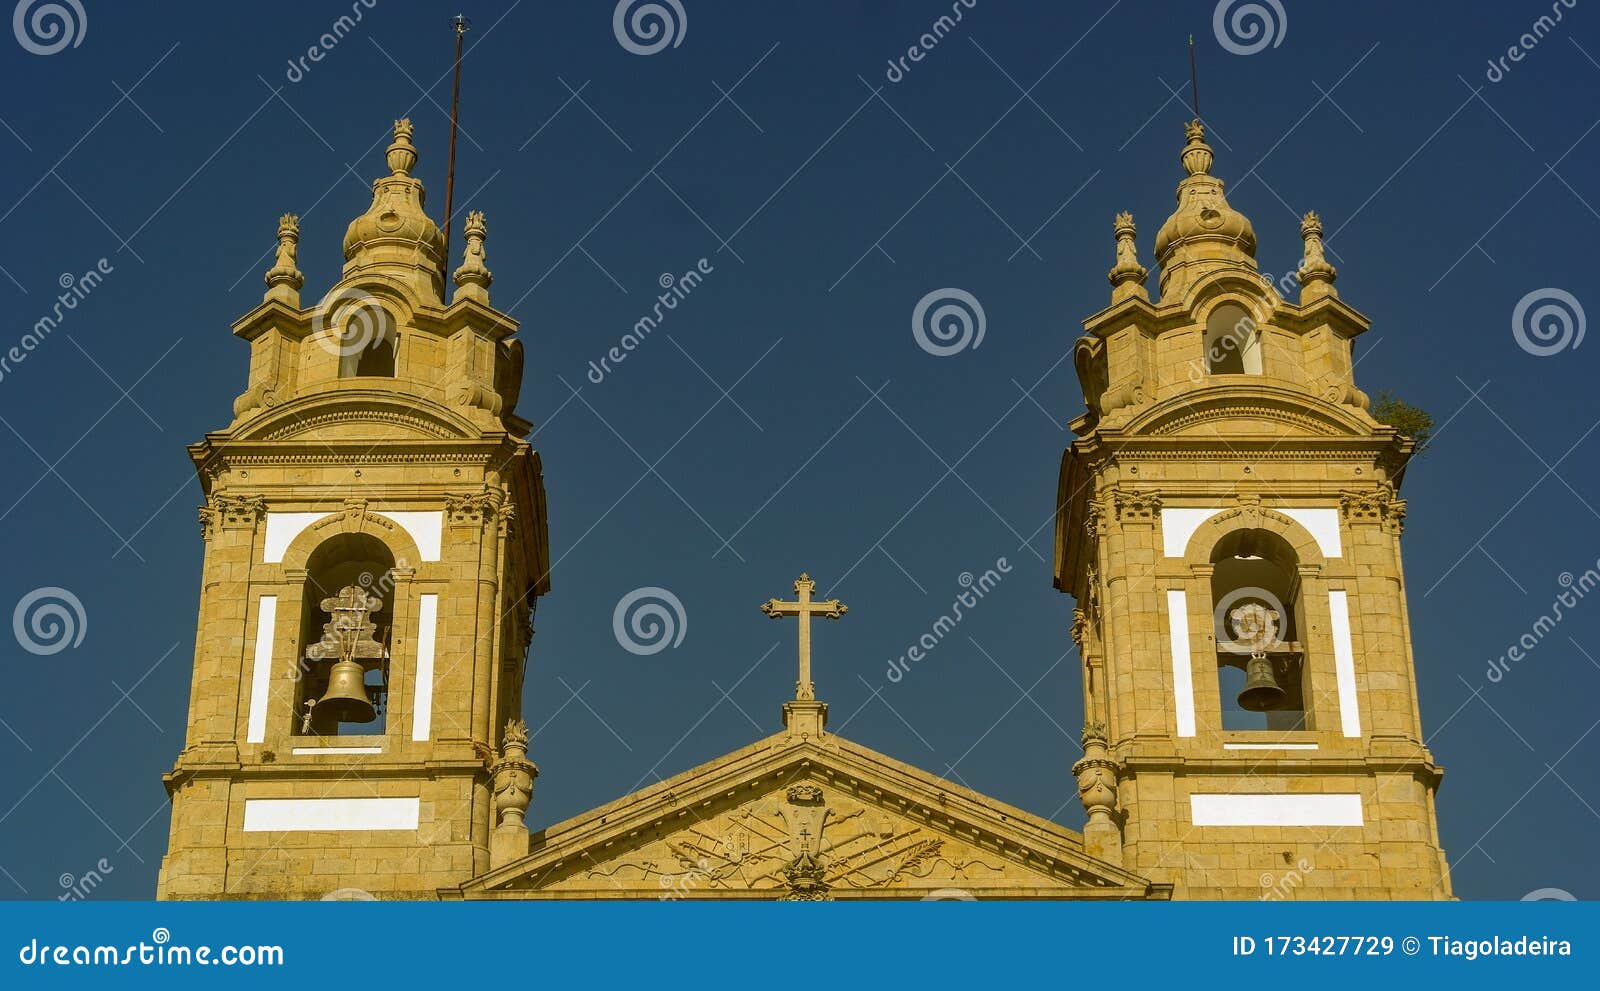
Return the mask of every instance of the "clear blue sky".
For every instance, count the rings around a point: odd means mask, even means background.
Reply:
[[[541,604],[526,697],[540,777],[529,819],[537,828],[771,733],[793,682],[792,633],[755,609],[806,568],[852,611],[818,633],[818,688],[846,736],[1076,828],[1082,817],[1069,772],[1081,717],[1078,664],[1067,637],[1071,600],[1050,588],[1050,519],[1066,423],[1082,406],[1067,355],[1081,319],[1107,302],[1113,213],[1134,211],[1146,262],[1178,177],[1188,34],[1197,37],[1204,107],[1231,202],[1254,219],[1265,271],[1297,265],[1299,213],[1320,211],[1343,297],[1375,320],[1359,347],[1362,388],[1397,390],[1445,424],[1407,481],[1406,563],[1424,721],[1446,775],[1438,813],[1460,896],[1510,899],[1544,886],[1600,894],[1596,860],[1600,598],[1583,602],[1498,684],[1485,671],[1600,554],[1594,343],[1536,357],[1516,344],[1512,312],[1529,292],[1559,288],[1600,314],[1593,269],[1600,203],[1600,25],[1580,4],[1491,82],[1488,69],[1551,4],[1285,3],[1274,45],[1241,56],[1219,46],[1210,3],[1018,4],[979,0],[949,37],[892,83],[886,66],[950,7],[946,2],[739,3],[686,0],[680,44],[643,57],[614,37],[611,2],[472,4],[457,205],[488,213],[494,300],[520,320],[529,358],[520,411],[536,422],[549,494],[554,590]],[[95,897],[149,897],[167,836],[160,776],[182,746],[202,548],[185,445],[226,424],[247,363],[227,325],[259,300],[278,214],[300,213],[307,299],[335,281],[345,224],[365,208],[393,118],[414,119],[433,210],[442,211],[450,37],[444,5],[380,0],[320,61],[289,68],[351,5],[82,4],[79,44],[45,56],[0,38],[0,263],[7,349],[53,309],[61,275],[110,270],[45,343],[0,376],[2,611],[42,586],[70,589],[88,617],[82,644],[39,657],[0,637],[0,895],[51,899],[103,859],[113,868]],[[683,644],[647,657],[622,650],[612,633],[613,606],[641,585],[670,588],[689,616]],[[972,292],[988,318],[982,347],[939,358],[916,347],[910,317],[919,298],[945,286]],[[885,670],[948,607],[963,572],[981,572],[1003,556],[1013,569],[956,632],[895,685]],[[705,283],[601,385],[585,371],[652,306],[658,278],[707,260]]]

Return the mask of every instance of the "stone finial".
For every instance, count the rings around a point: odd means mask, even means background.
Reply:
[[[491,834],[490,853],[492,867],[499,867],[525,856],[529,853],[530,839],[525,823],[525,813],[530,803],[535,780],[539,774],[538,766],[527,759],[528,729],[524,721],[519,718],[508,721],[503,732],[499,758],[490,769],[497,826]]]
[[[499,759],[491,769],[493,780],[495,806],[501,827],[522,827],[526,810],[531,800],[534,781],[539,772],[537,766],[527,759],[528,729],[524,720],[509,720],[504,730]]]
[[[1114,232],[1116,240],[1116,258],[1114,266],[1107,276],[1113,288],[1112,299],[1114,303],[1133,297],[1149,299],[1144,283],[1149,271],[1139,263],[1135,238],[1136,228],[1131,213],[1125,211],[1116,215],[1114,222]]]
[[[395,175],[408,175],[417,162],[418,156],[411,139],[413,131],[411,121],[407,118],[394,121],[394,141],[386,150],[386,162]]]
[[[1205,130],[1203,123],[1197,118],[1185,125],[1186,144],[1181,153],[1181,162],[1189,175],[1209,175],[1214,159],[1214,153],[1204,140]]]
[[[278,300],[296,308],[300,305],[299,291],[304,283],[303,275],[297,266],[297,248],[299,237],[298,217],[292,214],[284,214],[280,219],[277,231],[278,246],[274,265],[264,276],[268,289],[264,296],[264,300]]]
[[[464,229],[466,243],[463,264],[454,271],[453,279],[457,289],[454,299],[471,298],[485,304],[489,302],[488,289],[494,278],[485,265],[485,251],[486,227],[484,215],[481,211],[471,211],[467,216]]]
[[[1304,242],[1304,257],[1297,274],[1301,284],[1301,304],[1323,297],[1338,295],[1333,285],[1338,271],[1325,259],[1323,241],[1323,227],[1319,215],[1313,211],[1305,214],[1301,224],[1301,232]]]
[[[1073,765],[1072,772],[1077,781],[1081,801],[1089,817],[1083,832],[1085,847],[1094,857],[1116,864],[1121,864],[1121,832],[1117,820],[1119,765],[1111,756],[1105,726],[1097,721],[1086,721],[1081,739],[1085,755]]]

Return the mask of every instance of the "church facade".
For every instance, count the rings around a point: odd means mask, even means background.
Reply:
[[[1071,631],[1084,665],[1083,755],[1070,768],[1088,817],[1081,834],[831,734],[810,674],[810,622],[846,613],[802,574],[790,600],[770,599],[762,611],[797,625],[799,676],[779,733],[572,819],[531,833],[525,823],[537,776],[520,713],[535,607],[550,573],[542,468],[515,407],[523,368],[516,321],[490,306],[484,217],[466,217],[464,254],[446,298],[446,236],[427,215],[408,121],[399,121],[369,209],[348,226],[341,279],[319,302],[301,306],[297,219],[284,216],[263,302],[232,327],[250,346],[249,379],[228,426],[189,448],[205,493],[203,577],[187,740],[165,782],[173,815],[157,896],[175,899],[891,899],[1450,898],[1432,801],[1442,773],[1423,743],[1399,551],[1406,504],[1397,497],[1411,441],[1372,418],[1352,375],[1352,342],[1368,321],[1338,297],[1315,215],[1306,215],[1298,301],[1285,300],[1257,271],[1253,227],[1227,204],[1199,121],[1188,126],[1177,208],[1156,236],[1159,294],[1150,298],[1131,216],[1118,216],[1110,306],[1088,318],[1073,355],[1087,406],[1061,464],[1054,583],[1076,601]]]

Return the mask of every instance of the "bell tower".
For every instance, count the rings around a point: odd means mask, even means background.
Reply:
[[[297,218],[284,215],[263,301],[232,326],[250,348],[248,380],[229,425],[188,448],[206,497],[199,516],[205,550],[186,744],[164,781],[172,802],[171,832],[157,891],[162,898],[321,898],[353,889],[358,897],[429,898],[528,850],[522,819],[536,769],[524,759],[526,735],[519,718],[535,598],[549,589],[546,511],[539,457],[525,438],[531,425],[514,413],[523,369],[516,321],[490,306],[483,214],[466,217],[464,258],[446,302],[444,236],[425,210],[410,121],[397,122],[370,208],[347,227],[342,277],[319,302],[301,305]]]
[[[1434,798],[1442,772],[1423,742],[1401,557],[1405,504],[1397,495],[1413,443],[1373,417],[1353,378],[1352,345],[1370,322],[1338,296],[1315,213],[1299,225],[1305,247],[1293,302],[1257,270],[1254,227],[1226,201],[1200,121],[1187,125],[1176,209],[1156,234],[1159,298],[1150,299],[1130,214],[1117,215],[1110,306],[1087,318],[1073,354],[1087,410],[1072,423],[1076,438],[1063,455],[1057,505],[1055,585],[1076,599],[1072,632],[1083,661],[1086,753],[1073,769],[1089,816],[1084,836],[1090,852],[1193,898],[1448,898],[1452,889],[1436,826]]]

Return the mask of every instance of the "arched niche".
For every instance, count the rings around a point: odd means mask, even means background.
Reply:
[[[1209,640],[1213,649],[1219,728],[1225,731],[1270,731],[1277,733],[1317,728],[1313,673],[1326,670],[1330,657],[1326,636],[1314,632],[1314,617],[1325,617],[1326,605],[1312,599],[1326,594],[1318,577],[1327,563],[1313,535],[1298,522],[1282,514],[1256,506],[1243,506],[1217,514],[1199,527],[1190,540],[1184,557],[1196,579],[1195,593],[1204,597],[1210,611]],[[1248,684],[1256,686],[1258,699],[1262,685],[1269,680],[1282,694],[1264,709],[1248,708],[1240,696]]]
[[[376,735],[385,733],[390,670],[388,645],[392,640],[395,606],[395,559],[385,542],[367,533],[340,533],[326,539],[308,557],[301,600],[300,634],[297,638],[300,676],[295,700],[293,733],[315,736]],[[362,659],[364,689],[374,708],[374,719],[361,722],[340,722],[325,714],[328,706],[309,706],[311,720],[306,721],[307,703],[326,697],[332,662],[308,658],[308,649],[326,637],[333,618],[329,606],[345,589],[358,589],[376,604],[365,617],[373,626],[373,639],[383,648],[379,656]]]
[[[1308,728],[1308,695],[1305,682],[1304,609],[1298,557],[1284,537],[1262,529],[1241,529],[1229,531],[1212,547],[1210,589],[1222,728],[1226,730],[1299,730]],[[1247,690],[1259,699],[1263,693],[1277,693],[1267,709],[1244,701]]]

